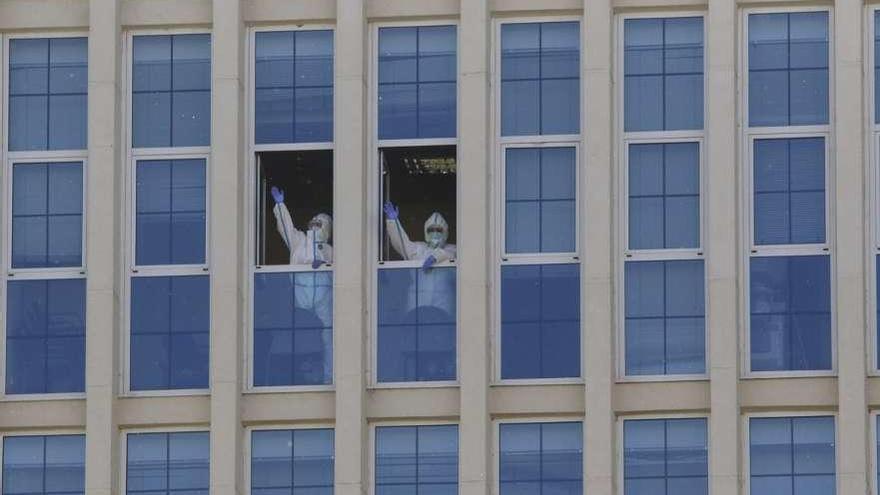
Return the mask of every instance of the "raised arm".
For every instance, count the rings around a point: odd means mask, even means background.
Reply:
[[[293,252],[306,241],[305,233],[295,228],[290,214],[284,203],[284,192],[273,186],[270,191],[276,204],[273,208],[273,213],[276,219],[276,227],[289,251]]]
[[[386,231],[388,235],[390,243],[397,253],[406,260],[418,259],[419,247],[417,243],[411,241],[399,220],[399,209],[389,201],[385,203],[383,207],[386,217]]]

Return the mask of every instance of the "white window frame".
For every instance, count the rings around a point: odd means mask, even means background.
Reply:
[[[259,153],[285,151],[291,152],[328,150],[332,153],[333,179],[336,183],[336,154],[335,149],[336,131],[334,126],[333,141],[306,143],[256,144],[255,98],[256,94],[255,70],[256,64],[256,33],[270,32],[330,31],[333,37],[333,64],[336,72],[337,42],[335,25],[323,23],[287,24],[252,27],[248,28],[246,56],[248,71],[245,86],[247,123],[246,128],[248,148],[247,157],[248,175],[246,197],[247,258],[246,280],[243,285],[247,293],[247,298],[245,344],[247,351],[243,359],[246,378],[243,394],[264,393],[323,391],[335,390],[335,374],[336,368],[335,351],[336,336],[334,311],[331,335],[333,350],[333,371],[330,384],[309,385],[254,386],[254,307],[254,276],[259,273],[330,272],[333,277],[333,292],[334,298],[336,284],[333,263],[327,263],[315,270],[309,265],[281,264],[277,265],[257,265],[256,237],[259,227],[256,220]],[[334,79],[333,98],[334,109],[339,101]],[[334,219],[336,214],[336,198],[333,198],[333,209],[330,213]]]
[[[834,217],[834,167],[833,156],[830,151],[834,137],[833,114],[834,102],[835,70],[834,9],[826,6],[787,6],[783,7],[760,7],[743,9],[741,14],[739,68],[741,76],[739,80],[741,117],[740,148],[742,165],[739,172],[742,187],[740,198],[747,214],[741,216],[742,235],[740,273],[742,282],[740,292],[742,304],[741,373],[741,378],[764,378],[822,376],[833,376],[837,374],[836,313],[836,269],[833,242],[835,232]],[[802,370],[752,371],[751,366],[750,260],[755,257],[782,256],[803,256],[808,255],[824,255],[829,257],[829,280],[831,328],[831,370]],[[798,125],[767,127],[749,127],[748,60],[749,35],[748,31],[749,15],[778,13],[787,14],[805,12],[828,12],[828,95],[829,123],[822,125]],[[816,244],[756,245],[754,241],[754,208],[753,201],[754,141],[770,139],[810,138],[823,137],[825,144],[825,242]]]
[[[616,454],[616,460],[618,467],[616,476],[618,489],[617,490],[618,495],[625,495],[625,448],[624,425],[625,421],[656,420],[697,419],[702,419],[706,420],[707,458],[710,454],[711,438],[710,439],[711,423],[711,418],[709,414],[697,412],[693,413],[661,414],[642,413],[618,416],[615,422],[616,443],[618,447]],[[711,469],[707,461],[707,484],[711,479]]]
[[[6,315],[7,285],[10,280],[35,280],[86,279],[87,241],[86,237],[88,216],[86,206],[87,201],[88,149],[35,151],[8,151],[9,123],[8,119],[10,42],[17,39],[46,39],[80,37],[88,39],[89,31],[74,30],[58,32],[29,32],[11,35],[0,35],[0,62],[3,66],[0,74],[0,137],[0,189],[5,197],[0,205],[5,213],[2,217],[4,241],[0,243],[4,260],[2,273],[0,273],[0,314]],[[46,163],[80,163],[82,170],[82,236],[81,265],[76,267],[40,268],[12,268],[12,212],[13,168],[15,164]],[[5,390],[6,376],[6,354],[7,318],[0,327],[0,401],[84,399],[86,392],[79,392],[21,394],[7,394]]]
[[[878,437],[879,432],[877,426],[877,422],[880,417],[880,411],[875,409],[868,411],[869,425],[868,427],[870,440],[869,445],[869,455],[868,459],[869,467],[869,490],[872,495],[880,495],[880,486],[878,486],[878,472],[880,468],[878,456],[878,444],[880,444],[880,437]],[[873,23],[873,15],[871,19]]]
[[[334,474],[336,469],[335,462],[337,457],[335,449],[335,441],[336,431],[334,423],[320,422],[310,422],[306,423],[274,423],[267,425],[251,425],[245,427],[245,441],[242,450],[244,454],[243,459],[244,466],[242,466],[244,476],[245,490],[246,495],[252,493],[252,454],[253,433],[265,431],[286,431],[309,430],[329,430],[333,432],[334,436],[333,454],[334,468]]]
[[[502,304],[501,287],[503,266],[529,265],[576,264],[579,268],[579,285],[583,291],[584,265],[581,261],[584,249],[582,237],[585,227],[585,220],[582,214],[584,192],[583,188],[584,162],[583,142],[585,87],[583,77],[585,29],[582,17],[567,15],[527,17],[497,18],[493,20],[493,42],[490,56],[492,121],[493,155],[490,159],[495,171],[491,184],[490,205],[491,220],[495,227],[491,229],[492,284],[495,288],[492,297],[492,309],[490,315],[493,350],[490,354],[493,367],[490,384],[501,386],[567,384],[583,384],[586,373],[584,349],[586,309],[583,303],[579,301],[579,373],[577,377],[502,379]],[[501,129],[502,102],[501,79],[502,47],[501,38],[502,26],[512,24],[541,24],[556,22],[577,22],[579,26],[579,59],[581,67],[579,74],[579,134],[502,136]],[[552,148],[574,148],[575,155],[575,251],[564,253],[506,253],[506,151],[513,148],[535,149]]]
[[[372,389],[432,388],[457,386],[460,373],[460,337],[461,333],[460,308],[460,279],[455,258],[435,264],[436,269],[450,267],[456,270],[455,361],[455,376],[453,380],[380,382],[378,378],[378,292],[378,272],[382,269],[409,268],[420,268],[423,262],[416,260],[388,261],[380,260],[381,252],[379,245],[384,235],[384,214],[381,210],[381,193],[382,183],[380,176],[382,169],[381,157],[383,149],[431,146],[454,146],[456,150],[456,227],[461,216],[460,193],[461,185],[459,176],[460,156],[459,135],[461,131],[460,91],[461,57],[461,35],[460,22],[456,17],[428,20],[370,22],[368,28],[370,39],[368,67],[369,77],[369,98],[367,127],[369,140],[367,184],[367,253],[370,265],[369,288],[370,299],[368,332],[367,337],[370,353],[367,388]],[[391,27],[427,27],[431,26],[455,26],[456,33],[456,137],[450,138],[379,139],[378,84],[379,29]],[[458,232],[456,232],[456,242],[460,242]]]
[[[838,420],[838,415],[836,411],[809,410],[805,411],[779,411],[746,413],[742,415],[741,443],[742,455],[742,474],[743,478],[742,489],[744,495],[750,495],[751,480],[750,463],[750,420],[753,418],[793,418],[816,417],[831,417],[833,420],[835,439],[834,438],[835,460],[835,484],[837,485],[840,480],[840,474],[838,470],[840,463],[840,448]]]
[[[377,427],[401,427],[432,426],[458,426],[458,441],[459,449],[457,453],[460,467],[461,449],[461,426],[460,422],[453,420],[431,420],[402,419],[390,421],[381,421],[369,424],[369,438],[367,444],[368,450],[367,455],[369,459],[367,463],[367,478],[368,482],[367,495],[375,495],[376,479],[376,458],[377,436],[376,431]],[[461,477],[461,470],[459,466],[458,478],[457,482],[460,488],[462,482]]]
[[[124,50],[123,77],[126,90],[123,108],[124,137],[126,154],[125,181],[126,214],[124,225],[125,266],[123,308],[123,328],[121,369],[122,383],[120,389],[120,397],[210,395],[210,379],[207,388],[191,389],[149,390],[136,391],[131,389],[131,319],[132,277],[196,276],[204,275],[210,277],[210,210],[211,145],[206,146],[133,148],[133,45],[135,36],[207,34],[211,37],[212,65],[214,49],[212,30],[203,28],[185,29],[164,29],[132,30],[124,33]],[[206,213],[205,236],[205,262],[201,264],[179,265],[149,265],[141,266],[136,264],[136,190],[137,166],[139,161],[160,160],[178,160],[183,159],[197,159],[205,161],[205,205]],[[213,341],[212,320],[209,312],[209,343]],[[212,86],[211,91],[212,101],[214,95]],[[209,353],[209,363],[212,358]]]
[[[77,435],[82,436],[84,441],[86,433],[84,429],[78,428],[54,428],[52,429],[24,430],[3,432],[0,436],[0,466],[2,466],[5,453],[3,449],[6,438],[23,437],[38,437],[61,436],[68,436]],[[0,469],[0,484],[2,484],[3,469]],[[84,450],[83,461],[85,465],[87,454]],[[43,466],[45,470],[45,463]]]
[[[489,446],[491,467],[493,473],[492,482],[492,495],[498,495],[501,493],[500,468],[501,452],[500,445],[500,426],[503,424],[537,424],[560,423],[580,423],[582,431],[581,448],[582,463],[586,460],[587,456],[585,436],[587,426],[583,415],[579,415],[549,416],[543,415],[534,417],[522,418],[514,417],[492,420],[492,444]],[[582,487],[585,487],[587,479],[587,472],[582,468],[581,473],[581,477]]]
[[[875,28],[874,17],[880,10],[880,5],[866,5],[865,48],[864,74],[866,74],[865,89],[865,100],[867,109],[865,117],[865,151],[868,162],[868,192],[867,197],[869,208],[867,219],[869,236],[865,268],[868,272],[866,277],[868,281],[866,289],[867,300],[867,329],[866,344],[869,350],[867,356],[871,361],[867,367],[868,376],[880,376],[880,367],[877,362],[880,358],[880,341],[877,337],[878,328],[877,313],[878,309],[877,300],[878,293],[877,286],[880,281],[876,278],[877,258],[880,254],[880,125],[875,119],[875,105],[878,97],[875,93],[874,59],[876,55],[874,45],[874,38],[877,34]]]
[[[214,460],[211,454],[211,444],[212,440],[211,429],[209,425],[192,425],[190,426],[150,427],[138,427],[122,429],[119,433],[120,437],[119,451],[120,461],[119,489],[122,494],[127,494],[127,475],[128,467],[127,463],[128,441],[128,435],[133,434],[156,433],[208,433],[209,437],[208,452],[209,456],[209,469]]]
[[[644,382],[708,380],[709,367],[708,330],[708,278],[705,271],[706,221],[706,155],[705,130],[708,112],[708,69],[706,48],[708,37],[708,31],[705,11],[693,10],[666,12],[644,12],[618,15],[616,22],[616,78],[621,82],[615,92],[615,112],[619,117],[615,126],[617,153],[619,166],[616,175],[618,193],[616,222],[617,242],[622,256],[615,256],[616,288],[614,296],[616,304],[616,358],[617,382]],[[702,261],[704,269],[703,286],[704,308],[704,373],[639,375],[626,375],[626,346],[625,267],[627,262],[648,261],[673,261],[678,260]],[[625,77],[624,65],[625,53],[625,21],[632,19],[673,19],[677,18],[700,18],[703,22],[703,125],[700,129],[686,130],[625,131],[624,120],[625,86],[622,82]],[[677,143],[697,143],[699,156],[698,170],[699,188],[699,240],[697,248],[649,249],[629,249],[629,150],[631,145],[646,144],[673,144]]]

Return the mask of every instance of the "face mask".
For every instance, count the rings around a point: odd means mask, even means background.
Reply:
[[[432,248],[436,248],[440,247],[444,241],[444,236],[442,232],[428,232],[426,241],[428,245]]]

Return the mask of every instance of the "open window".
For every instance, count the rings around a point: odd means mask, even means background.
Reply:
[[[332,263],[332,248],[322,247],[320,243],[332,244],[333,181],[332,150],[313,150],[307,151],[264,152],[258,154],[256,192],[256,265],[285,265],[312,264],[312,258],[320,258],[328,264]],[[309,230],[319,230],[314,220],[323,214],[331,222],[326,232],[317,235]],[[272,193],[273,187],[283,194],[283,201],[278,203]],[[302,240],[308,241],[308,245],[299,245]],[[286,208],[288,217],[281,211]]]
[[[422,147],[388,148],[380,149],[381,175],[381,204],[391,203],[397,208],[399,223],[395,225],[387,220],[385,212],[380,215],[380,262],[414,260],[412,254],[395,247],[392,238],[399,237],[407,238],[414,243],[425,243],[426,223],[430,218],[432,223],[440,221],[433,214],[438,212],[446,224],[446,246],[456,245],[456,146],[424,146]],[[388,231],[393,228],[401,231]]]

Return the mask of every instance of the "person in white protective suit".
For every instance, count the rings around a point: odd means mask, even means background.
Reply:
[[[319,213],[311,219],[305,232],[298,230],[294,225],[290,214],[284,202],[284,192],[273,185],[270,190],[275,203],[273,211],[276,221],[276,227],[290,253],[289,264],[294,265],[310,264],[313,269],[318,269],[321,265],[333,262],[333,251],[330,243],[332,232],[332,217],[325,213]],[[332,328],[332,278],[322,273],[306,273],[300,272],[294,278],[294,294],[296,309],[312,311],[326,329]],[[332,333],[328,330],[322,333],[322,338],[325,354],[329,357],[332,351]],[[332,377],[332,362],[329,358],[324,360],[326,378]]]
[[[424,271],[421,275],[418,286],[418,293],[410,290],[408,308],[414,309],[418,306],[432,306],[445,312],[451,317],[455,318],[455,279],[431,270],[435,264],[454,259],[456,255],[456,244],[447,244],[449,225],[439,212],[432,213],[424,224],[425,242],[411,241],[399,220],[399,209],[390,202],[386,202],[384,206],[386,217],[386,231],[393,249],[405,260],[421,260]]]

